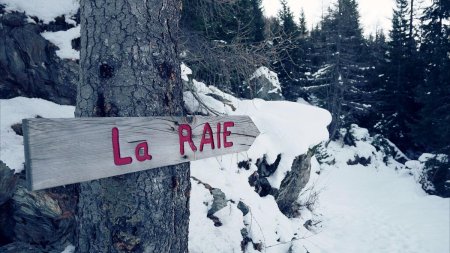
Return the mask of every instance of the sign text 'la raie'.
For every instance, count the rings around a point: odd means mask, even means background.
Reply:
[[[206,158],[244,151],[248,150],[259,133],[257,128],[248,116],[228,116],[206,117],[159,117],[119,118],[84,118],[62,119],[46,119],[40,118],[23,120],[25,155],[28,186],[31,190],[36,190],[85,181],[114,176]]]

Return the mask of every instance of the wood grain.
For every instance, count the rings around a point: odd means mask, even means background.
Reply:
[[[228,116],[206,117],[194,116],[196,117],[138,117],[51,119],[24,119],[23,124],[27,181],[29,190],[36,190],[119,175],[160,167],[248,150],[259,132],[249,116]],[[221,122],[220,136],[223,136],[223,122],[234,122],[234,126],[228,129],[231,133],[227,140],[233,142],[233,146],[225,148],[221,139],[221,149],[216,146],[213,150],[209,144],[204,145],[204,150],[200,153],[199,148],[205,123],[210,123],[215,142],[217,135],[216,125]],[[192,139],[197,147],[196,153],[185,143],[185,154],[181,156],[178,129],[180,124],[189,124],[192,130]],[[117,166],[114,162],[112,139],[112,130],[115,127],[119,129],[119,140],[121,157],[132,157],[133,161],[131,164]],[[141,162],[135,158],[135,145],[147,141],[152,159]]]

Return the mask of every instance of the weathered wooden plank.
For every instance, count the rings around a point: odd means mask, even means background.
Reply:
[[[34,119],[23,119],[23,125],[27,181],[30,190],[36,190],[119,175],[226,154],[240,152],[248,150],[259,133],[257,128],[248,116],[231,116],[203,117],[164,117],[112,118]],[[193,135],[189,137],[189,129]]]

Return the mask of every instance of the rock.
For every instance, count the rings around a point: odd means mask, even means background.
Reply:
[[[217,227],[219,227],[223,225],[219,218],[213,215],[209,215],[208,218],[212,220],[214,222],[214,226]]]
[[[0,248],[0,252],[3,253],[61,253],[64,249],[63,247],[58,249],[54,249],[42,247],[38,245],[32,245],[27,243],[21,242],[14,242],[1,247]]]
[[[255,187],[255,191],[262,197],[264,197],[270,194],[273,194],[274,191],[266,177],[261,177],[258,172],[254,172],[249,178],[249,185]]]
[[[14,222],[12,218],[13,214],[11,204],[11,200],[0,206],[0,247],[2,246],[13,242],[14,234],[14,232],[12,228],[14,227]],[[1,249],[0,252],[2,252]]]
[[[246,160],[238,162],[238,168],[242,169],[249,170],[251,165],[251,159],[247,160]]]
[[[0,224],[0,235],[4,240],[4,242],[20,242],[28,244],[38,244],[47,248],[46,252],[50,249],[58,249],[63,248],[62,246],[74,241],[75,231],[75,219],[74,215],[78,199],[78,190],[76,185],[63,187],[59,187],[41,191],[30,192],[24,187],[25,183],[24,179],[20,178],[16,191],[11,199],[1,207]]]
[[[250,94],[246,94],[246,97],[253,98],[259,98],[261,99],[275,101],[284,99],[282,95],[280,83],[277,74],[265,67],[261,67],[256,70],[252,76],[249,81],[248,92]]]
[[[15,123],[17,124],[13,124],[11,127],[11,128],[17,135],[22,136],[23,136],[22,123]]]
[[[271,176],[277,169],[281,160],[281,154],[279,154],[276,160],[273,164],[269,164],[265,155],[261,158],[257,159],[256,164],[258,170],[252,174],[249,178],[249,184],[254,187],[256,192],[262,197],[266,196],[270,194],[273,195],[276,193],[276,189],[273,189],[268,180],[267,177]]]
[[[302,190],[306,185],[309,180],[310,176],[311,166],[311,158],[313,155],[314,151],[310,149],[306,154],[298,156],[293,162],[291,169],[286,175],[282,182],[277,194],[275,194],[275,199],[279,207],[280,211],[284,214],[289,217],[294,217],[298,215],[298,210],[299,206],[297,200]]]
[[[249,208],[246,204],[241,201],[239,201],[237,207],[238,209],[242,211],[243,215],[244,216],[248,214],[249,212]]]
[[[307,229],[310,230],[310,228],[313,224],[312,225],[312,221],[313,220],[309,219],[302,225]]]
[[[213,202],[210,209],[209,209],[207,214],[209,218],[211,216],[218,211],[227,206],[227,202],[225,194],[219,189],[218,188],[214,188],[211,190],[210,191],[213,196]]]
[[[272,175],[276,170],[278,167],[281,160],[281,155],[280,153],[277,157],[277,158],[273,164],[268,164],[266,157],[264,155],[262,159],[257,159],[256,164],[256,165],[258,168],[258,174],[263,177],[268,177]]]
[[[61,104],[75,104],[76,98],[76,88],[78,80],[79,66],[77,62],[59,59],[55,53],[56,47],[40,35],[44,28],[49,29],[53,24],[46,25],[27,23],[25,14],[16,12],[6,13],[0,16],[0,98],[4,99],[18,96],[22,96],[42,98],[48,100]]]
[[[16,188],[16,185],[18,177],[15,175],[13,170],[6,166],[6,164],[1,161],[0,162],[0,206],[2,205],[12,197]]]
[[[354,158],[354,160],[348,160],[347,163],[349,165],[353,165],[360,164],[364,166],[369,166],[367,165],[371,164],[371,157],[365,158],[367,157],[361,157],[358,155],[357,154]]]

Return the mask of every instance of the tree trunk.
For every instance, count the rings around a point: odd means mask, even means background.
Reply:
[[[413,30],[414,26],[414,0],[410,0],[410,13],[409,30],[409,35],[411,40],[414,40]]]
[[[178,22],[180,15],[181,1],[177,0],[89,0],[81,0],[81,78],[77,94],[76,117],[136,117],[158,115],[183,115],[182,83],[180,77],[180,63],[177,57]],[[83,183],[81,184],[78,208],[78,236],[77,251],[82,252],[188,252],[188,238],[190,180],[189,163],[166,167]]]

